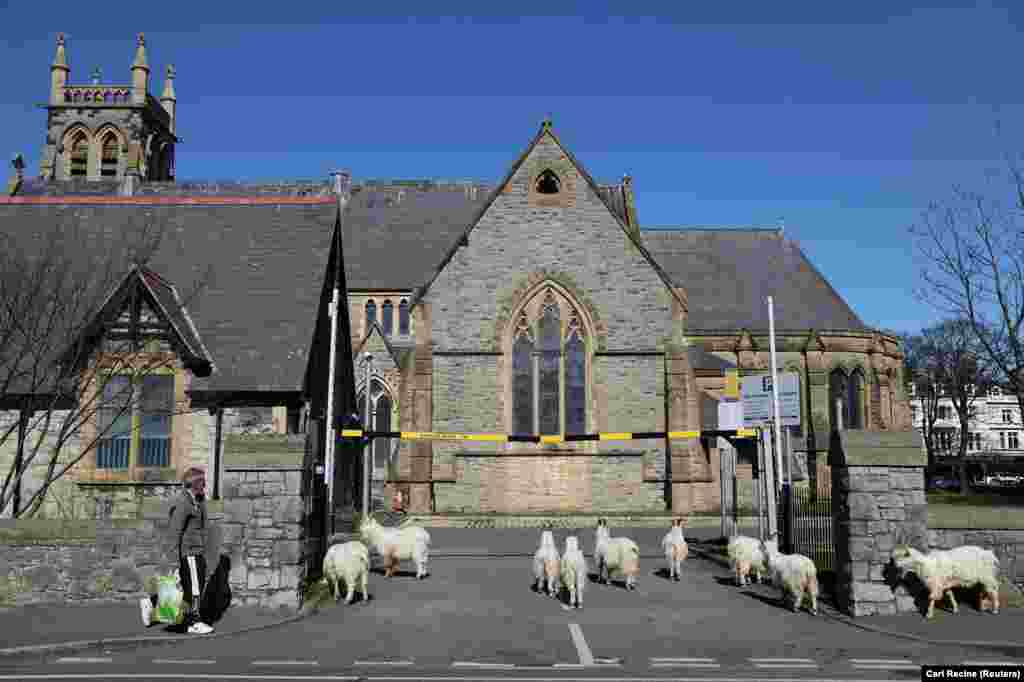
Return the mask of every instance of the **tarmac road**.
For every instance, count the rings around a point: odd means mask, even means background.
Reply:
[[[417,582],[410,566],[390,581],[378,573],[371,576],[371,601],[336,605],[300,622],[250,634],[115,651],[98,650],[0,662],[0,680],[168,680],[476,680],[503,679],[614,680],[663,679],[686,680],[917,680],[921,663],[1015,662],[1009,657],[962,648],[940,648],[860,630],[819,615],[790,612],[779,605],[777,590],[768,586],[734,587],[725,568],[696,557],[685,562],[683,581],[675,583],[661,577],[662,563],[647,560],[635,593],[614,585],[588,584],[582,611],[531,591],[530,561],[524,558],[433,558],[429,578]]]

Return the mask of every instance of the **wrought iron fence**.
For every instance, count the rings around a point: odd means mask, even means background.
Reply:
[[[833,571],[835,554],[832,529],[831,488],[827,481],[819,481],[817,491],[807,487],[795,488],[791,490],[793,509],[792,525],[786,522],[786,499],[781,494],[777,508],[779,517],[779,528],[783,530],[782,545],[792,547],[791,551],[811,558],[819,571]]]

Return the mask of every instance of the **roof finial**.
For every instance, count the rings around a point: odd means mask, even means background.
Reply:
[[[546,113],[542,123],[542,129],[549,130],[552,126],[552,116],[550,112]]]
[[[92,84],[96,85],[100,84],[101,76],[101,70],[99,66],[94,68],[91,74]]]
[[[631,180],[632,180],[631,176],[627,171],[623,176],[623,185],[628,186],[631,184]]]
[[[132,67],[146,68],[148,70],[147,56],[146,55],[144,33],[140,32],[137,36],[137,49],[134,63],[133,63]]]
[[[166,68],[165,82],[163,92],[161,96],[161,100],[176,100],[176,95],[173,85],[173,81],[176,76],[176,72],[175,68],[172,64],[168,64]]]
[[[52,66],[60,66],[67,67],[65,49],[65,34],[61,32],[57,34],[57,45],[55,58]]]

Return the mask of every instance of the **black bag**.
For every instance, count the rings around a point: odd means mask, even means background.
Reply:
[[[230,564],[230,558],[226,555],[222,554],[215,570],[208,582],[200,601],[200,619],[207,624],[211,624],[220,619],[230,604],[232,594],[229,582]]]

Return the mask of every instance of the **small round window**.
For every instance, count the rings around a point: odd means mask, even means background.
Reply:
[[[560,189],[560,181],[553,171],[549,170],[545,170],[539,176],[536,183],[536,191],[541,194],[546,194],[550,195],[559,193]]]

